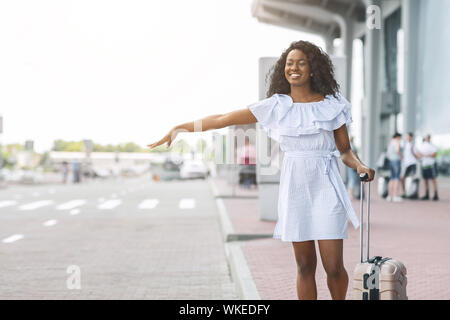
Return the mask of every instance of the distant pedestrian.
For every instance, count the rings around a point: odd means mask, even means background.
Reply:
[[[387,156],[389,160],[390,170],[390,178],[388,186],[388,192],[387,201],[402,202],[403,200],[399,195],[400,174],[401,170],[401,161],[403,157],[403,151],[400,142],[401,138],[401,134],[395,133],[389,144],[387,151]]]
[[[418,149],[416,147],[413,138],[413,133],[409,132],[406,136],[406,140],[404,144],[403,151],[403,156],[401,180],[402,186],[403,191],[402,198],[406,198],[405,178],[410,176],[414,176],[416,174],[417,168]]]
[[[437,155],[438,148],[431,143],[431,135],[426,135],[421,146],[418,148],[419,154],[418,154],[421,159],[422,172],[422,176],[425,183],[426,193],[420,200],[429,200],[429,180],[431,180],[433,185],[434,191],[434,195],[433,200],[439,200],[438,195],[438,190],[436,178],[437,176],[437,167],[435,159]]]
[[[80,182],[81,170],[81,166],[79,161],[78,160],[74,160],[72,163],[73,179],[73,183],[78,183]]]
[[[62,169],[61,167],[62,175],[62,183],[65,184],[67,183],[68,174],[69,170],[68,163],[67,161],[63,161],[62,164]]]
[[[251,144],[248,139],[245,139],[245,145],[239,148],[237,151],[239,162],[239,164],[243,167],[242,170],[244,172],[240,172],[240,176],[242,173],[242,182],[244,186],[248,189],[250,189],[252,185],[256,182],[252,173],[251,172],[250,167],[254,167],[256,164],[256,151],[255,147]]]

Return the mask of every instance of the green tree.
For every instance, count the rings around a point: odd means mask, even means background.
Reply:
[[[198,141],[197,139],[196,148],[196,152],[200,154],[203,154],[206,150],[207,144],[205,139],[199,139]]]
[[[123,152],[141,152],[142,150],[140,146],[132,142],[127,142],[129,143],[122,144],[118,146],[118,151]]]
[[[52,150],[55,151],[77,152],[81,152],[84,151],[84,146],[83,141],[73,141],[55,140],[53,146]]]
[[[190,145],[183,139],[181,139],[173,143],[170,149],[175,152],[182,153],[189,153],[191,149]]]

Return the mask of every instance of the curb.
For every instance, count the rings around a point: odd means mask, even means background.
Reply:
[[[229,265],[231,272],[231,276],[235,283],[238,295],[242,300],[261,300],[260,296],[250,270],[248,267],[246,259],[239,242],[235,242],[231,243],[225,243],[225,247],[226,255]]]
[[[257,236],[261,237],[261,235],[251,235],[235,234],[232,224],[229,218],[224,204],[222,198],[216,198],[216,202],[219,213],[219,218],[224,241],[224,245],[227,261],[231,272],[231,276],[235,284],[238,295],[242,300],[261,300],[261,299],[241,247],[242,243],[237,240],[244,238],[251,239],[251,236]],[[214,194],[217,194],[217,189],[212,179],[209,179],[210,184]]]

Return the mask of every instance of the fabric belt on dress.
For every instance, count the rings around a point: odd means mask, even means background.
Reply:
[[[351,221],[356,230],[359,226],[359,221],[348,196],[346,188],[340,176],[337,165],[335,166],[332,165],[332,161],[334,157],[340,157],[340,154],[338,150],[329,151],[323,150],[318,150],[316,151],[286,151],[284,154],[285,157],[302,158],[323,158],[325,162],[325,169],[324,174],[329,176],[330,181],[335,190],[337,195],[344,207],[346,211],[347,215]]]

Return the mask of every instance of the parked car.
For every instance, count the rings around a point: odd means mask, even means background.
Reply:
[[[171,159],[166,159],[162,165],[162,168],[159,169],[156,167],[153,168],[153,173],[157,175],[162,180],[163,180],[167,181],[180,179],[180,162],[176,162]]]
[[[41,172],[30,170],[25,170],[21,178],[21,183],[30,184],[36,184],[43,183],[44,179],[43,175]]]
[[[2,168],[4,169],[0,169],[0,187],[5,187],[7,186],[7,182],[9,178],[10,172],[11,171],[6,168]]]
[[[94,168],[93,171],[94,174],[93,175],[94,178],[99,178],[104,179],[109,178],[113,175],[112,174],[111,170],[103,168]]]
[[[450,174],[450,156],[445,156],[437,160],[437,169],[439,173],[440,174],[444,176],[449,176]]]
[[[197,178],[201,178],[206,179],[209,174],[209,170],[205,163],[201,160],[186,160],[183,164],[180,169],[180,177],[183,179]]]

